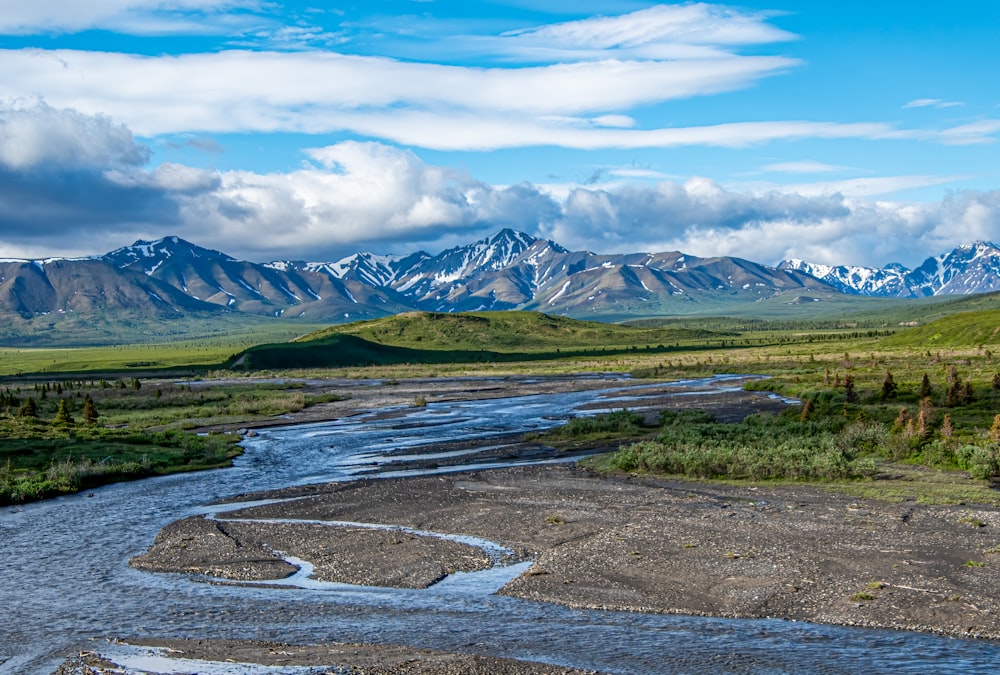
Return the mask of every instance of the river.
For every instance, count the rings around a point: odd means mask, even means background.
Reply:
[[[994,672],[1000,662],[1000,643],[901,632],[842,628],[773,620],[730,620],[577,610],[491,594],[514,570],[495,570],[477,577],[457,577],[420,591],[356,587],[316,588],[262,588],[210,585],[184,576],[138,572],[127,565],[130,557],[143,552],[163,526],[181,517],[204,512],[207,502],[243,493],[302,484],[350,479],[379,461],[380,453],[406,448],[419,455],[420,445],[547,428],[595,398],[597,391],[433,404],[390,419],[362,416],[334,422],[270,429],[245,443],[246,451],[233,468],[112,485],[84,494],[0,510],[0,607],[5,615],[0,632],[0,674],[50,673],[77,649],[102,649],[104,639],[129,636],[263,639],[292,642],[378,642],[534,660],[616,673],[857,673],[959,673]]]

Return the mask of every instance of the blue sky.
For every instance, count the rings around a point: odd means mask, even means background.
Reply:
[[[825,263],[917,265],[925,257],[977,239],[1000,240],[1000,88],[997,84],[999,5],[993,2],[897,3],[756,1],[733,4],[587,0],[268,2],[261,0],[0,0],[0,257],[39,257],[100,253],[136,239],[174,235],[251,260],[331,260],[362,249],[388,254],[421,248],[433,252],[512,227],[574,247],[602,252],[678,250],[701,256],[734,255],[772,264],[789,257]]]

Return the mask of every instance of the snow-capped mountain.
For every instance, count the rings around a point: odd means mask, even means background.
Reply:
[[[1000,249],[984,241],[929,259],[913,271],[896,264],[880,268],[817,265],[789,260],[777,268],[731,257],[699,258],[679,252],[611,254],[567,250],[555,242],[504,229],[493,236],[433,255],[420,251],[401,257],[360,252],[334,262],[277,261],[268,263],[246,262],[174,237],[136,243],[100,256],[82,259],[0,260],[0,313],[27,322],[43,316],[50,322],[71,314],[77,318],[99,314],[111,323],[126,316],[162,319],[197,314],[249,314],[323,322],[345,322],[414,310],[441,311],[528,309],[579,317],[621,317],[679,313],[695,303],[752,302],[788,293],[793,298],[806,291],[902,297],[980,292],[1000,289]]]
[[[937,295],[970,294],[1000,290],[1000,247],[990,242],[977,242],[970,245],[962,245],[945,254],[928,258],[915,269],[911,270],[897,263],[892,263],[882,268],[851,266],[833,266],[810,263],[800,260],[787,260],[779,264],[779,269],[795,270],[807,273],[846,293],[883,297],[923,297]]]

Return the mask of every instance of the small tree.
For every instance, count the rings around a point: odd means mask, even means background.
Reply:
[[[848,403],[854,403],[858,401],[858,397],[854,387],[854,382],[852,374],[847,374],[844,379],[845,401]]]
[[[907,408],[905,406],[901,407],[897,416],[893,424],[893,431],[901,432],[905,430],[908,423],[912,422],[911,416]]]
[[[83,413],[83,419],[86,424],[96,424],[99,415],[96,409],[96,407],[92,399],[88,394],[84,400]]]
[[[801,421],[808,421],[808,420],[813,412],[815,407],[814,403],[812,399],[806,399],[804,403],[801,411],[800,416]]]
[[[923,398],[920,402],[918,415],[916,424],[918,433],[921,438],[926,438],[931,432],[931,423],[933,411],[933,407],[930,398]]]
[[[28,397],[18,408],[18,416],[24,418],[38,418],[38,410],[37,405],[32,397]]]
[[[921,382],[920,386],[919,393],[920,398],[925,398],[930,396],[932,392],[932,388],[927,373],[924,373]]]
[[[881,394],[882,400],[889,400],[896,397],[897,387],[890,371],[887,370],[885,376],[882,386]]]
[[[60,425],[71,425],[75,424],[75,421],[70,413],[70,410],[65,399],[60,399],[58,409],[54,421],[55,424]]]
[[[940,431],[941,436],[946,439],[951,439],[954,435],[954,428],[949,414],[946,413],[943,418]]]
[[[1000,441],[1000,414],[995,415],[991,429],[989,433],[989,436],[992,441]]]

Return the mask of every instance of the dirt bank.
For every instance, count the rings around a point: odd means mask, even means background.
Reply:
[[[320,666],[313,672],[317,675],[339,673],[358,675],[597,675],[595,671],[572,669],[535,662],[451,653],[403,646],[341,643],[318,645],[299,645],[243,640],[131,640],[128,644],[158,647],[171,658],[197,661],[228,662],[235,664],[258,664],[267,667]],[[87,650],[68,660],[56,671],[55,675],[111,675],[126,672],[117,664],[94,651]]]
[[[530,570],[500,591],[504,594],[570,606],[731,617],[775,617],[834,624],[890,628],[1000,639],[1000,513],[997,509],[896,504],[853,499],[808,488],[743,488],[596,476],[586,471],[560,465],[453,474],[424,478],[370,480],[314,487],[306,498],[230,513],[227,519],[272,518],[310,520],[313,524],[275,526],[259,525],[220,538],[190,530],[183,545],[167,531],[137,564],[149,569],[190,571],[190,550],[195,547],[202,569],[231,565],[234,535],[241,549],[278,550],[307,560],[319,547],[333,546],[344,553],[316,574],[323,579],[349,581],[363,575],[365,582],[399,586],[400,564],[392,537],[357,537],[347,528],[315,526],[315,521],[352,521],[400,525],[434,532],[476,535],[510,547],[517,558],[535,561]],[[437,569],[461,569],[476,557],[450,542],[427,538],[401,559],[420,558]],[[277,578],[274,555],[263,566]]]

